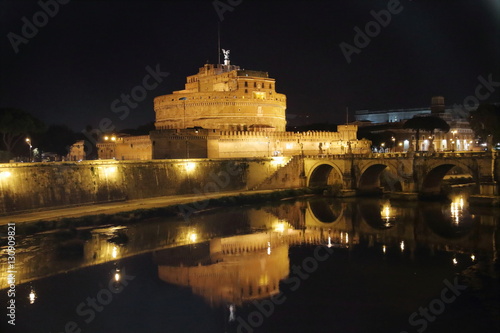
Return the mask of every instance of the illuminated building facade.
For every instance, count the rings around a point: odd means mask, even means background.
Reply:
[[[171,94],[155,97],[154,102],[154,108],[156,115],[156,129],[202,128],[231,131],[285,131],[286,121],[285,117],[286,103],[286,96],[275,91],[275,80],[269,77],[267,72],[247,70],[241,70],[239,66],[207,64],[200,68],[198,74],[189,76],[188,75],[184,90],[175,91]]]
[[[159,96],[154,99],[154,110],[156,115],[155,128],[148,136],[137,137],[116,135],[104,137],[97,145],[100,159],[114,158],[120,160],[134,159],[138,160],[180,158],[223,158],[334,154],[347,153],[349,148],[354,153],[368,152],[371,144],[366,140],[357,140],[357,125],[340,125],[337,132],[319,132],[311,131],[303,133],[286,132],[286,95],[276,92],[276,82],[267,72],[248,70],[230,64],[227,52],[223,65],[204,64],[195,75],[188,76],[183,90],[175,91],[171,94]],[[108,137],[115,137],[113,141]]]
[[[470,127],[467,117],[473,108],[463,106],[459,109],[446,107],[444,97],[440,96],[433,96],[431,102],[431,106],[422,108],[397,109],[379,110],[375,111],[367,110],[359,110],[355,112],[356,123],[361,127],[368,129],[373,126],[373,132],[377,132],[388,131],[393,133],[392,138],[386,142],[379,148],[395,152],[401,152],[415,149],[417,142],[416,133],[408,129],[401,128],[406,120],[416,117],[435,116],[442,118],[450,125],[450,129],[447,133],[436,131],[432,137],[428,132],[421,131],[418,140],[418,151],[427,151],[431,150],[431,142],[434,146],[434,150],[439,151],[462,151],[481,150],[485,148],[477,145],[474,132]]]

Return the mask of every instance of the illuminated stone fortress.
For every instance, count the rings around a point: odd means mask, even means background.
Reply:
[[[369,152],[370,141],[356,139],[357,125],[338,125],[338,132],[321,132],[311,131],[302,133],[286,132],[286,96],[276,92],[276,82],[267,72],[241,69],[239,66],[231,65],[229,59],[229,50],[223,50],[225,58],[224,64],[206,64],[200,68],[197,74],[189,76],[183,90],[175,91],[171,94],[159,96],[154,99],[154,110],[156,114],[155,129],[145,136],[128,136],[116,134],[106,134],[98,145],[99,159],[138,160],[180,158],[224,158],[335,154],[345,153],[349,150],[355,153]]]
[[[171,94],[156,97],[154,101],[154,107],[156,114],[156,129],[171,129],[200,127],[210,129],[236,131],[285,131],[286,119],[285,120],[286,96],[275,92],[275,79],[270,78],[267,72],[247,70],[241,70],[239,66],[229,65],[229,59],[225,59],[225,64],[215,66],[211,64],[207,64],[200,68],[198,74],[187,77],[187,82],[184,90],[175,91]]]

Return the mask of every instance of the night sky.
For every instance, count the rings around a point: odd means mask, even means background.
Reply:
[[[33,23],[33,16],[42,9],[36,1],[8,1],[0,0],[1,38],[0,107],[15,107],[29,112],[49,124],[66,124],[76,131],[81,131],[87,124],[97,127],[101,119],[109,118],[117,129],[135,127],[154,120],[153,97],[184,88],[185,76],[194,74],[205,62],[217,63],[217,24],[221,25],[221,47],[231,50],[231,63],[246,69],[263,70],[277,80],[277,91],[286,94],[288,99],[287,114],[310,114],[312,121],[345,122],[345,110],[367,109],[422,107],[428,106],[432,95],[444,95],[447,105],[462,103],[467,96],[475,94],[479,75],[500,83],[500,0],[401,1],[399,13],[391,15],[391,21],[372,37],[368,45],[351,55],[351,63],[347,62],[339,45],[344,42],[354,46],[355,26],[365,31],[365,25],[374,19],[371,13],[387,9],[389,1],[368,0],[310,1],[233,1],[232,11],[224,11],[222,23],[212,1],[73,1],[59,6],[59,10],[33,37],[17,45],[17,54],[8,38],[9,32],[22,37],[23,16]],[[111,104],[123,94],[129,94],[134,87],[142,85],[148,66],[169,73],[158,86],[147,92],[146,98],[138,103],[124,119],[112,111]],[[500,102],[500,87],[496,87],[488,102]]]

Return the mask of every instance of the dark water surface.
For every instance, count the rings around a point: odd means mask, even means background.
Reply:
[[[258,207],[229,208],[193,215],[188,219],[155,219],[134,225],[75,230],[62,230],[18,239],[16,253],[15,326],[7,324],[8,303],[7,256],[2,256],[1,300],[3,307],[1,332],[90,332],[94,333],[133,332],[404,332],[499,332],[499,295],[497,259],[500,242],[497,219],[491,209],[469,210],[466,193],[454,195],[451,202],[395,203],[385,199],[350,199],[317,198],[276,203]]]

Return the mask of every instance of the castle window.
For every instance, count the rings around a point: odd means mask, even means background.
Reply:
[[[248,87],[248,82],[246,80],[244,86],[247,87]]]
[[[248,89],[245,89],[245,93],[248,93]]]
[[[272,84],[269,84],[269,89],[272,89]]]
[[[254,84],[254,88],[257,86],[255,81]]]

